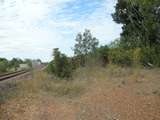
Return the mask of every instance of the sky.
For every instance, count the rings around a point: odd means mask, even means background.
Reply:
[[[4,57],[8,59],[12,59],[13,57],[17,58],[26,59],[24,58],[36,59],[40,58],[43,61],[48,61],[52,60],[52,52],[53,48],[59,48],[61,51],[69,56],[73,56],[73,52],[71,48],[73,48],[75,43],[75,38],[78,32],[82,32],[86,29],[90,29],[93,36],[97,38],[101,45],[107,44],[119,37],[121,32],[121,25],[116,24],[111,17],[111,13],[114,13],[114,7],[117,1],[115,0],[0,0],[0,57]]]

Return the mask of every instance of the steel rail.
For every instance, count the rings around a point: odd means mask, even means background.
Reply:
[[[3,81],[8,79],[11,78],[24,74],[30,71],[26,70],[21,70],[23,71],[11,72],[13,73],[8,73],[1,75],[0,76],[0,81]]]

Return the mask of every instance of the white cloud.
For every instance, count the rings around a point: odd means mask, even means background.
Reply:
[[[99,39],[101,44],[106,44],[120,37],[121,29],[121,25],[117,25],[112,19],[112,17],[111,15],[114,11],[114,5],[116,4],[116,0],[104,0],[102,3],[101,7],[95,9],[95,10],[92,14],[88,15],[88,13],[82,15],[82,18],[79,20],[70,20],[70,18],[72,15],[68,17],[64,16],[65,17],[58,21],[51,21],[51,25],[58,27],[68,28],[73,31],[71,32],[74,33],[85,31],[83,30],[85,29],[90,29],[93,34],[94,35]],[[74,17],[74,15],[76,13],[72,13]],[[69,33],[67,34],[70,34],[70,30]],[[78,6],[77,6],[75,7],[80,7]],[[65,11],[64,9],[63,11]]]
[[[57,18],[57,15],[64,12],[65,10],[66,3],[75,1],[77,0],[0,0],[0,42],[1,46],[0,47],[0,51],[1,57],[5,57],[10,58],[14,57],[31,58],[40,58],[46,61],[51,59],[52,48],[58,47],[64,52],[70,55],[72,54],[71,48],[74,43],[74,38],[77,32],[83,31],[85,28],[89,28],[97,38],[101,39],[101,43],[106,43],[114,39],[119,36],[120,28],[110,19],[112,18],[107,16],[113,11],[113,4],[116,4],[111,0],[107,0],[103,2],[101,8],[95,8],[95,11],[91,15],[84,14],[82,18],[78,20],[76,19],[71,20],[72,16],[74,18],[77,13],[69,14],[71,15],[64,14],[63,18]],[[84,6],[72,6],[75,8],[79,8]],[[99,1],[97,0],[97,4]]]
[[[58,42],[57,40],[62,40],[61,35],[55,30],[48,29],[44,28],[39,28],[37,24],[42,24],[38,22],[43,21],[44,23],[46,18],[47,20],[48,13],[53,9],[55,10],[62,6],[66,1],[60,0],[13,0],[15,1],[7,0],[3,0],[5,1],[0,1],[0,35],[2,35],[0,38],[0,42],[1,46],[0,47],[0,51],[1,57],[7,57],[11,58],[16,56],[21,57],[21,54],[27,54],[23,56],[25,56],[35,58],[36,55],[31,56],[31,53],[36,53],[40,55],[37,57],[41,57],[41,54],[45,54],[45,52],[51,52],[52,47],[57,46]],[[48,59],[49,56],[44,59]]]

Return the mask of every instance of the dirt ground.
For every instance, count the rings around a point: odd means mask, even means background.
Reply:
[[[139,80],[133,81],[128,79],[132,79],[131,77],[115,76],[112,80],[108,77],[106,81],[101,79],[101,81],[94,79],[92,84],[86,89],[85,93],[80,96],[73,98],[58,97],[45,95],[29,95],[23,98],[17,98],[10,100],[5,103],[0,105],[0,119],[3,120],[160,120],[160,81],[160,74],[153,75],[149,72],[146,72],[148,80],[142,75]],[[131,76],[134,78],[137,76]],[[118,80],[117,82],[116,77]]]

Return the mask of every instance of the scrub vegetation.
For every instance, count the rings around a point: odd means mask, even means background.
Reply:
[[[4,83],[7,88],[0,91],[0,120],[69,120],[160,120],[160,41],[160,0],[118,0],[118,1],[115,7],[115,13],[112,14],[113,20],[117,23],[122,25],[122,32],[120,38],[106,45],[101,46],[98,39],[92,35],[91,31],[87,29],[84,32],[78,33],[75,39],[75,44],[73,48],[74,56],[68,56],[63,53],[57,48],[53,48],[53,59],[47,66],[45,70],[41,71],[33,71],[29,78],[25,78],[19,81],[9,82]],[[0,68],[3,73],[7,70],[2,67],[7,65],[7,60],[0,60]]]

